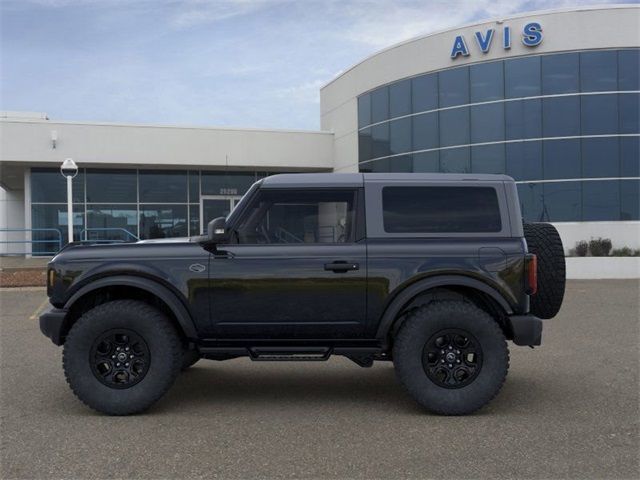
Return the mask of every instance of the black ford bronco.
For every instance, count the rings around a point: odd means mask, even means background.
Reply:
[[[498,175],[432,174],[364,174],[290,174],[270,176],[254,184],[228,217],[211,220],[207,235],[188,239],[147,240],[134,243],[102,245],[69,244],[48,264],[47,287],[52,308],[40,316],[41,331],[57,345],[64,345],[63,368],[72,390],[89,407],[108,414],[123,415],[144,411],[168,390],[179,373],[201,359],[223,360],[246,356],[255,361],[327,360],[331,355],[342,355],[367,368],[375,361],[393,361],[400,382],[420,405],[437,414],[466,414],[481,408],[497,394],[505,380],[509,364],[508,339],[517,345],[540,346],[543,320],[555,316],[561,307],[565,284],[564,252],[560,238],[552,224],[522,224],[516,185],[510,177]]]

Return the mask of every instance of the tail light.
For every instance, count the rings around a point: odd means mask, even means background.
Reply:
[[[527,288],[527,294],[532,295],[536,294],[537,290],[538,274],[538,265],[537,256],[534,254],[528,254],[526,264]]]

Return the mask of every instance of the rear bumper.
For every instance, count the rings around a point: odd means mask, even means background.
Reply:
[[[542,333],[543,327],[542,320],[534,315],[529,314],[527,315],[516,315],[509,317],[512,333],[513,331],[513,341],[516,345],[527,346],[534,346],[541,345]]]
[[[62,345],[64,338],[62,333],[65,320],[67,314],[66,310],[50,307],[47,311],[43,312],[39,318],[41,332],[50,339],[56,345]]]

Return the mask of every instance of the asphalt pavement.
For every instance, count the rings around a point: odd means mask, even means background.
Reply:
[[[489,406],[468,417],[438,417],[421,411],[395,379],[392,363],[379,363],[366,370],[339,356],[326,362],[298,363],[252,362],[244,358],[223,362],[202,361],[180,376],[170,392],[146,414],[130,417],[107,417],[89,410],[75,398],[65,382],[61,366],[61,350],[40,334],[36,316],[46,303],[44,289],[4,289],[0,291],[0,473],[2,478],[352,478],[364,479],[435,478],[639,478],[639,281],[571,281],[561,314],[545,324],[544,344],[541,348],[511,347],[511,369],[503,390]]]

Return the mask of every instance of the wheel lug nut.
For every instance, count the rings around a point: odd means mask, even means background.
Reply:
[[[443,359],[441,359],[441,363],[444,363],[445,360]]]
[[[441,354],[444,354],[444,350],[441,350]]]
[[[131,349],[128,347],[126,347],[125,350],[128,351]]]
[[[119,367],[120,365],[119,361],[117,364],[116,362],[116,366]]]
[[[460,363],[460,360],[456,360],[456,363]]]
[[[129,367],[129,363],[125,363],[125,367]]]
[[[113,354],[111,358],[114,359],[117,357],[114,355]]]
[[[449,346],[449,350],[452,350],[452,346]]]
[[[458,350],[455,351],[457,352],[455,353],[460,354],[460,351]]]
[[[451,368],[452,368],[453,365],[452,364],[448,364],[448,367]]]
[[[119,351],[121,350],[121,347],[117,347],[116,350]]]
[[[134,358],[134,355],[130,355],[130,358]]]

